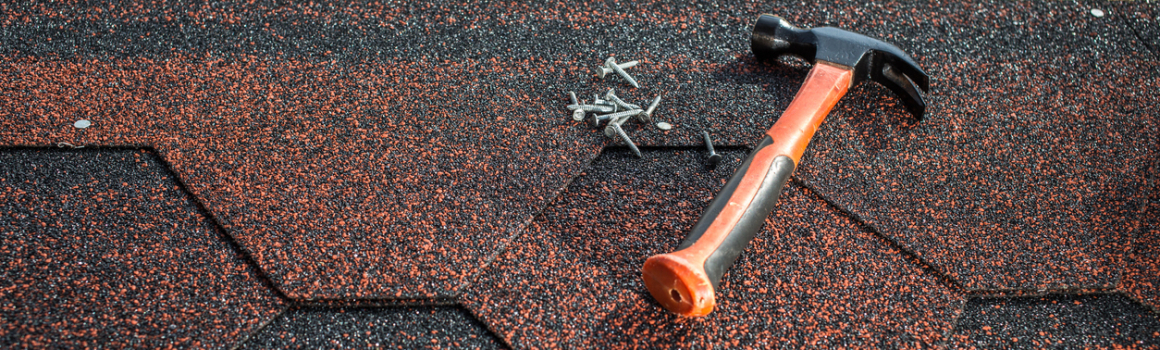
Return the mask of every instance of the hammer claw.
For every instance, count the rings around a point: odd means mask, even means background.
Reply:
[[[899,95],[910,112],[920,119],[925,110],[925,103],[920,92],[929,91],[929,77],[910,56],[894,45],[863,35],[832,27],[805,29],[793,26],[780,17],[771,15],[760,15],[751,38],[751,48],[758,59],[769,60],[784,55],[795,55],[815,63],[828,62],[847,67],[853,72],[852,81],[854,85],[866,80],[878,82]]]
[[[882,69],[871,71],[872,80],[888,88],[901,98],[908,111],[916,118],[921,120],[924,114],[926,108],[926,104],[922,94],[918,92],[919,86],[892,66],[890,65],[884,65]]]
[[[856,69],[865,68],[865,76],[861,79],[868,79],[872,81],[881,82],[884,77],[881,72],[889,67],[898,74],[907,78],[918,88],[925,92],[929,91],[929,77],[910,56],[896,47],[879,41],[875,41],[875,47],[869,50],[868,59],[863,60]]]

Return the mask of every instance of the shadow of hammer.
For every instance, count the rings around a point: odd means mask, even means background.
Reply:
[[[759,17],[751,35],[751,49],[758,60],[775,60],[782,55],[796,55],[815,63],[804,83],[782,115],[710,204],[697,223],[675,252],[651,256],[643,266],[643,279],[652,296],[667,309],[683,316],[704,316],[710,313],[716,304],[715,291],[722,277],[762,226],[799,161],[809,141],[829,112],[847,91],[861,81],[870,80],[883,85],[899,95],[910,113],[921,120],[927,106],[919,90],[928,91],[928,76],[908,55],[893,45],[863,35],[832,27],[820,27],[807,30],[794,27],[779,17],[766,14]]]

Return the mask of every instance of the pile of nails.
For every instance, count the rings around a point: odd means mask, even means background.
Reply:
[[[657,95],[646,109],[638,105],[626,102],[617,96],[614,89],[609,89],[602,98],[599,94],[594,94],[592,103],[587,103],[579,100],[574,91],[569,91],[569,96],[572,103],[566,107],[573,112],[573,119],[577,121],[584,121],[587,115],[591,113],[590,124],[598,128],[602,122],[608,121],[603,131],[605,135],[610,138],[619,137],[624,141],[638,158],[642,157],[641,152],[624,131],[622,125],[632,119],[636,119],[643,123],[651,124],[654,111],[660,102],[661,96]],[[596,76],[602,79],[611,72],[615,72],[626,80],[633,87],[640,88],[639,83],[624,70],[635,66],[640,62],[634,61],[618,64],[612,56],[596,69]],[[671,129],[670,123],[657,123],[657,127],[663,130]]]

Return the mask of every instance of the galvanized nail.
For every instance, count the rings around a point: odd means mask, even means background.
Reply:
[[[605,65],[601,65],[596,68],[595,72],[598,78],[602,79],[609,73],[615,72],[610,68]],[[622,69],[630,68],[635,66],[640,63],[635,60],[616,65]]]
[[[613,130],[630,148],[633,152],[638,158],[643,158],[641,152],[624,131],[618,124],[610,123]]]
[[[621,76],[627,81],[635,88],[640,88],[640,85],[630,75],[617,65],[614,57],[609,57],[605,62],[605,66],[611,69]]]
[[[658,105],[661,100],[661,95],[657,95],[656,97],[649,106],[643,113],[638,116],[642,121],[648,123],[652,121],[652,114]]]

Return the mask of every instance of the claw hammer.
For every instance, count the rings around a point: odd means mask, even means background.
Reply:
[[[715,291],[722,277],[759,230],[775,204],[784,186],[797,166],[809,141],[829,112],[849,89],[861,81],[875,81],[898,94],[909,112],[920,120],[927,106],[918,90],[928,91],[928,76],[908,55],[893,45],[863,35],[832,27],[820,27],[806,30],[794,27],[778,16],[763,14],[758,19],[751,36],[751,49],[758,60],[775,60],[782,55],[796,55],[815,63],[804,83],[782,115],[710,204],[676,252],[655,255],[647,259],[643,267],[643,279],[652,296],[667,309],[683,316],[704,316],[710,313],[716,304]]]

